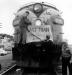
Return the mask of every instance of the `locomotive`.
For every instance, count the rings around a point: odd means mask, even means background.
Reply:
[[[43,3],[35,3],[24,6],[20,8],[17,12],[13,21],[13,26],[15,31],[14,36],[14,43],[15,41],[14,48],[12,50],[13,56],[13,60],[15,60],[17,65],[21,67],[28,68],[32,68],[45,69],[46,67],[47,71],[52,72],[54,71],[59,61],[61,54],[61,44],[63,40],[62,35],[62,27],[64,23],[64,21],[62,17],[61,16],[60,12],[55,6],[48,4],[41,2]]]

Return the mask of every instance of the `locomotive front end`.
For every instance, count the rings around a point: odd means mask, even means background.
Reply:
[[[33,3],[35,4],[31,4],[27,6],[25,6],[19,9],[16,14],[14,21],[13,19],[13,24],[15,31],[14,39],[15,43],[15,45],[13,49],[13,59],[17,61],[17,64],[18,62],[20,66],[29,67],[35,67],[42,68],[47,67],[49,71],[51,66],[53,69],[54,67],[53,63],[58,60],[61,54],[61,46],[59,45],[62,41],[62,27],[64,23],[63,18],[62,20],[61,15],[58,9],[55,7],[51,5],[48,5],[44,3]]]

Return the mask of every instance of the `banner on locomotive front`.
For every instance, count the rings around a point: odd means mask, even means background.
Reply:
[[[27,38],[27,42],[39,41],[47,39],[46,38],[46,36],[50,36],[51,41],[53,37],[52,35],[51,26],[49,25],[42,25],[40,26],[28,26],[28,30],[30,31],[28,34]],[[30,36],[29,34],[30,32]]]

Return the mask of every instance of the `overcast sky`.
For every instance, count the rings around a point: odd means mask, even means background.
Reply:
[[[16,9],[19,9],[22,5],[34,2],[45,2],[50,3],[54,5],[60,10],[61,10],[62,13],[63,11],[62,16],[64,20],[64,25],[63,30],[65,34],[64,33],[64,38],[68,39],[69,43],[72,43],[72,0],[35,0],[37,1],[33,0],[0,0],[0,23],[2,23],[1,26],[2,24],[2,28],[0,28],[0,33],[5,33],[13,35],[14,31],[12,24],[12,21],[14,17],[14,13],[18,10]]]

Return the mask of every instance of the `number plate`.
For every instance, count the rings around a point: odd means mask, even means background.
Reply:
[[[30,26],[28,27],[29,31],[36,34],[37,33],[45,33],[43,34],[48,33],[49,33],[51,29],[50,26],[50,25],[46,26]]]

